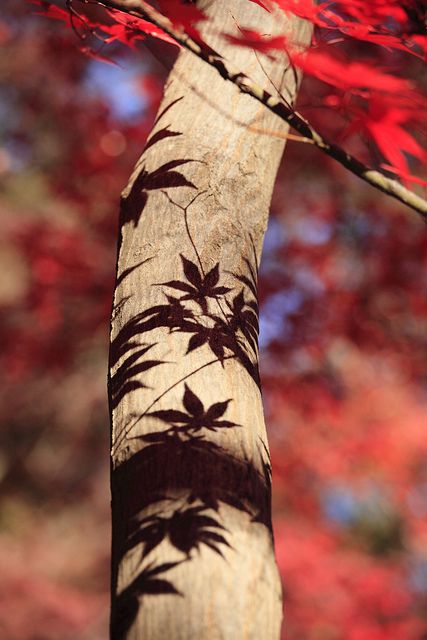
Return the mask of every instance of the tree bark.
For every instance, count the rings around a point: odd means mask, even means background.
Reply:
[[[280,637],[281,587],[273,550],[270,501],[270,468],[258,374],[258,346],[257,272],[275,176],[285,141],[250,131],[249,126],[287,132],[287,126],[188,52],[181,51],[169,77],[153,130],[122,197],[117,277],[111,326],[109,392],[112,420],[112,482],[113,536],[111,638],[135,640],[276,640]],[[271,92],[279,88],[289,102],[293,102],[299,80],[282,55],[273,60],[244,48],[230,47],[218,33],[238,33],[237,24],[268,34],[289,33],[301,43],[308,43],[311,29],[299,20],[268,12],[246,0],[205,3],[210,20],[200,28],[207,42]]]

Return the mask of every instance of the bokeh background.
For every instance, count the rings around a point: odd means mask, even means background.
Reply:
[[[0,637],[5,640],[101,640],[107,637],[109,596],[109,431],[106,385],[109,316],[114,278],[119,195],[150,129],[174,52],[170,45],[138,46],[136,52],[116,44],[107,51],[117,65],[81,53],[82,44],[71,30],[55,21],[32,14],[27,3],[2,0],[0,19],[0,218],[0,302],[2,313],[0,361],[2,372],[0,423]],[[265,408],[273,459],[276,550],[284,584],[286,640],[421,640],[427,638],[427,238],[424,226],[413,213],[369,188],[305,144],[290,142],[278,177],[261,270],[261,355]],[[300,99],[321,127],[338,132],[340,117],[315,107],[323,88],[312,80],[305,83]],[[367,152],[356,136],[349,148],[363,156]],[[421,71],[415,60],[411,74]]]

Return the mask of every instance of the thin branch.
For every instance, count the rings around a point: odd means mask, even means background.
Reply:
[[[310,144],[315,144],[313,140],[310,138],[305,137],[274,130],[266,129],[259,127],[248,125],[247,128],[250,131],[262,135],[266,135],[270,137],[274,137],[285,140],[290,140],[303,143]]]
[[[168,19],[151,6],[140,0],[99,0],[98,4],[127,13],[136,17],[144,18],[160,28],[178,43],[217,70],[221,77],[235,84],[241,92],[250,95],[287,123],[303,137],[311,140],[314,145],[324,153],[333,158],[351,172],[377,189],[396,199],[416,211],[427,221],[427,201],[395,180],[361,162],[337,145],[329,141],[313,128],[309,122],[279,99],[273,96],[259,85],[254,82],[245,74],[223,59],[219,54],[198,43],[182,30],[176,29]]]

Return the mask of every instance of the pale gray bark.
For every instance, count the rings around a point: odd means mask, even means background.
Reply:
[[[286,125],[191,54],[182,51],[169,77],[159,114],[145,150],[123,194],[117,288],[114,297],[110,382],[112,413],[113,565],[113,610],[112,637],[139,640],[277,640],[281,632],[281,592],[270,528],[270,484],[267,442],[257,373],[256,320],[256,275],[274,182],[285,141],[250,131],[247,125],[286,132]],[[309,40],[311,30],[297,19],[269,13],[246,0],[208,3],[212,20],[201,28],[208,43],[272,93],[277,86],[291,102],[296,94],[295,75],[282,56],[273,61],[246,49],[227,46],[219,32],[237,33],[236,23],[267,34],[288,33],[302,43]]]

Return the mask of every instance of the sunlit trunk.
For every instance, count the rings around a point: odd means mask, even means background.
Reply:
[[[258,347],[257,272],[274,181],[285,140],[253,131],[261,129],[287,132],[283,124],[260,105],[225,81],[210,67],[183,50],[171,72],[153,131],[123,195],[117,279],[112,322],[109,389],[112,414],[112,470],[113,520],[112,638],[139,640],[278,640],[282,610],[280,581],[274,557],[270,507],[270,468],[258,373]],[[278,87],[289,102],[296,95],[295,74],[280,54],[275,61],[226,43],[216,32],[238,33],[237,23],[265,34],[292,33],[294,40],[307,41],[310,29],[294,18],[273,15],[247,0],[207,3],[213,21],[201,26],[207,41],[273,94]]]

